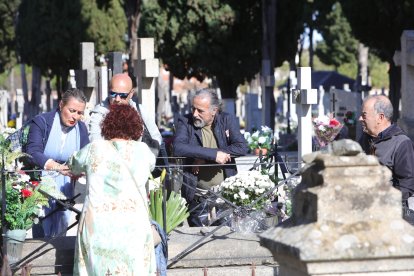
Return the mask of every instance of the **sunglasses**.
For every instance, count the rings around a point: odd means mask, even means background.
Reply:
[[[124,93],[120,93],[112,91],[110,91],[109,94],[111,98],[116,98],[118,95],[121,99],[125,99],[127,98],[129,94],[128,92]]]

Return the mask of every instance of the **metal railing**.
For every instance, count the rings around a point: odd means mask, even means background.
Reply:
[[[213,230],[207,233],[202,237],[173,258],[168,261],[168,268],[169,268],[187,255],[192,250],[202,243],[205,239],[211,236],[220,229],[228,224],[228,217],[235,212],[241,212],[254,206],[257,202],[273,193],[279,187],[298,175],[299,171],[292,171],[292,167],[300,168],[299,162],[288,162],[284,161],[277,151],[272,151],[267,158],[261,155],[256,158],[254,162],[237,162],[237,164],[225,164],[221,165],[213,164],[205,164],[196,166],[223,166],[221,167],[240,165],[247,165],[251,166],[250,170],[269,170],[274,169],[273,173],[278,177],[278,170],[280,167],[283,180],[276,182],[274,187],[246,206],[238,206],[222,196],[221,194],[210,189],[204,197],[205,200],[219,199],[223,200],[228,207],[227,212],[222,212],[220,216],[210,222],[211,225],[218,221],[223,220]],[[184,157],[160,157],[164,165],[156,165],[155,170],[161,170],[166,169],[169,188],[167,189],[166,185],[162,185],[163,193],[163,215],[164,229],[166,226],[166,200],[168,192],[172,190],[178,191],[183,184],[189,189],[196,190],[196,187],[190,186],[182,169],[195,166],[184,164],[181,162],[187,158]],[[43,244],[25,256],[19,261],[10,265],[13,273],[25,267],[31,262],[42,255],[40,251],[57,238],[62,236],[65,232],[78,224],[81,211],[74,207],[75,200],[80,194],[75,195],[74,197],[67,200],[61,200],[41,189],[41,187],[37,190],[48,198],[55,200],[58,206],[53,212],[63,209],[71,210],[77,214],[76,221],[72,224],[64,231],[53,237],[45,238]],[[3,237],[2,257],[7,251],[7,245],[5,240],[6,228],[5,223],[6,197],[2,196],[2,229]],[[7,174],[16,172],[14,171],[6,171],[4,164],[4,160],[2,160],[1,178],[2,182],[2,194],[5,195],[6,180]],[[41,170],[22,170],[25,172],[43,171]],[[287,178],[286,174],[291,174]],[[251,217],[256,220],[258,218]],[[261,224],[263,222],[257,221]]]

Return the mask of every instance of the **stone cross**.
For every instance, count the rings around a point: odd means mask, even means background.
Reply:
[[[298,118],[298,160],[301,160],[302,156],[312,152],[312,139],[313,129],[311,111],[311,104],[317,104],[317,89],[311,89],[311,67],[300,67],[297,69],[298,77],[298,89],[293,90],[293,95],[294,103],[296,103]]]
[[[138,96],[139,103],[144,105],[151,114],[155,114],[155,93],[156,79],[159,74],[159,60],[154,57],[154,38],[139,38],[138,40],[137,55],[138,59],[133,61],[134,63],[134,75],[137,76]]]
[[[401,111],[400,118],[398,123],[401,127],[408,135],[414,141],[414,109],[412,108],[414,105],[414,30],[407,30],[403,32],[401,38],[401,51],[400,55],[395,55],[400,58],[394,58],[396,65],[401,65]]]

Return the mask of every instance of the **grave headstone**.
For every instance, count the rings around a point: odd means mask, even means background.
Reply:
[[[343,90],[333,88],[330,92],[331,96],[331,108],[330,108],[333,112],[334,117],[342,123],[345,124],[345,118],[353,118],[355,124],[351,126],[351,125],[348,126],[350,138],[354,140],[358,138],[362,133],[361,125],[358,120],[361,114],[362,98],[360,93]]]
[[[246,122],[245,130],[249,132],[250,132],[254,129],[256,130],[261,128],[262,123],[261,114],[261,110],[258,105],[259,103],[259,99],[258,94],[248,93],[249,94],[245,94],[246,102],[245,106],[246,110],[245,112],[246,116],[245,118]]]

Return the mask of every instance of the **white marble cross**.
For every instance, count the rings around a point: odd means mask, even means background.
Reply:
[[[154,38],[138,38],[138,51],[137,55],[138,59],[134,61],[134,73],[137,77],[138,95],[139,102],[144,105],[151,114],[155,114],[155,93],[156,79],[159,75],[159,60],[154,57]]]
[[[311,67],[300,67],[297,69],[298,77],[298,89],[293,90],[293,102],[297,104],[298,124],[298,160],[301,160],[302,156],[312,152],[312,140],[313,128],[311,112],[311,104],[317,104],[317,90],[311,88]]]

